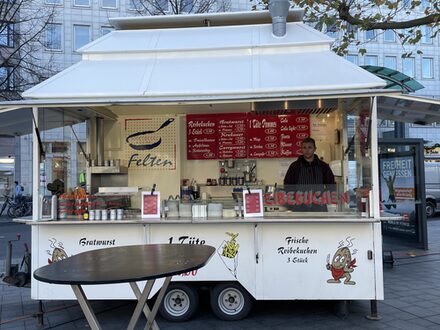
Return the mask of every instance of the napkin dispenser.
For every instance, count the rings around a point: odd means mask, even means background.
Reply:
[[[47,195],[43,196],[40,196],[39,214],[39,218],[38,220],[42,221],[53,220],[57,220],[58,218],[58,200],[56,195],[51,196]]]

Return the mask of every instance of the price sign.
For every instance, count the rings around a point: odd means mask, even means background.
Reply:
[[[142,192],[142,202],[141,204],[142,218],[160,218],[160,192],[153,192],[153,194],[150,193],[152,192]]]
[[[243,190],[244,213],[244,217],[262,217],[264,212],[263,211],[262,191],[257,189],[251,189],[249,195],[249,191],[245,190]]]

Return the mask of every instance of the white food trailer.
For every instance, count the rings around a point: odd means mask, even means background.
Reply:
[[[212,308],[217,316],[229,320],[244,318],[250,310],[252,298],[259,300],[384,300],[381,233],[381,218],[385,219],[379,207],[379,189],[377,127],[378,107],[383,106],[382,113],[385,118],[417,118],[401,106],[399,115],[392,109],[401,102],[413,102],[410,97],[384,90],[384,81],[333,53],[330,48],[332,39],[302,23],[302,11],[292,11],[288,14],[285,34],[275,36],[269,12],[234,13],[110,19],[116,30],[80,49],[83,60],[22,94],[27,100],[1,105],[1,115],[16,113],[13,109],[30,107],[42,134],[53,126],[65,126],[87,121],[87,142],[84,151],[88,154],[87,183],[89,192],[94,193],[100,187],[109,185],[137,187],[149,192],[155,183],[163,199],[180,193],[182,180],[193,177],[200,185],[202,204],[208,207],[208,218],[184,214],[185,204],[180,200],[180,217],[172,217],[162,205],[162,217],[145,219],[131,210],[141,207],[142,193],[136,190],[130,196],[131,209],[122,220],[79,220],[75,217],[49,220],[42,216],[40,196],[47,194],[45,185],[33,180],[33,219],[26,222],[32,226],[32,271],[51,262],[88,250],[116,246],[148,243],[207,244],[217,247],[217,253],[203,269],[174,278],[161,308],[162,316],[172,320],[184,320],[193,315],[197,307],[197,288],[210,287]],[[279,203],[276,208],[266,204],[263,217],[241,216],[240,206],[233,203],[230,211],[212,217],[209,204],[231,194],[233,186],[209,184],[222,175],[226,160],[210,153],[221,141],[204,137],[190,146],[202,155],[199,160],[189,157],[190,128],[187,118],[200,118],[202,132],[207,121],[203,115],[232,118],[236,115],[269,117],[305,115],[308,119],[308,134],[317,141],[317,154],[330,164],[336,178],[337,190],[326,212],[295,212]],[[281,183],[287,168],[297,155],[283,156],[252,157],[258,177],[241,182],[255,189]],[[89,299],[135,299],[128,284],[87,286],[84,290]],[[40,300],[75,299],[69,286],[47,284],[32,279],[32,298]],[[33,178],[39,178],[42,171],[47,171],[44,164],[39,162],[40,148],[35,130],[33,130]],[[131,137],[142,131],[152,135],[141,143],[155,146],[141,150],[130,147]],[[436,111],[420,113],[425,121],[434,120]],[[245,168],[248,157],[232,157]],[[119,159],[117,163],[105,164],[105,159]],[[251,144],[248,139],[243,145],[249,149]],[[229,201],[223,204],[223,212],[228,208]]]

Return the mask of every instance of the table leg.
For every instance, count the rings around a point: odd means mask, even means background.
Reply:
[[[152,310],[150,314],[150,318],[147,321],[147,323],[144,329],[145,330],[153,329],[152,328],[153,322],[155,322],[155,317],[158,311],[160,304],[161,304],[166,292],[172,277],[173,276],[168,276],[170,277],[166,277],[161,289],[156,300]]]
[[[130,285],[137,299],[139,300],[141,296],[141,292],[136,282],[130,282]],[[143,308],[143,312],[147,320],[151,317],[150,316],[151,311],[149,308],[147,303],[146,302]],[[146,284],[146,288],[148,291],[148,297],[151,290],[155,281],[156,280],[148,280]],[[156,321],[154,321],[152,325],[152,329],[155,330],[159,330],[159,328]]]
[[[71,285],[71,286],[76,297],[85,316],[92,330],[100,330],[103,328],[101,328],[88,300],[81,286],[79,285]]]

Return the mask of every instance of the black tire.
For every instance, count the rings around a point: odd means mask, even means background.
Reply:
[[[211,307],[215,315],[222,320],[231,321],[241,320],[248,315],[252,307],[252,299],[248,292],[239,283],[232,282],[228,283],[221,283],[214,286],[211,292],[210,303],[211,301]]]
[[[15,208],[14,206],[10,206],[7,211],[7,214],[9,218],[15,218]]]
[[[160,315],[166,320],[172,322],[183,322],[193,317],[197,310],[199,305],[199,298],[197,290],[192,285],[180,283],[170,283],[170,284],[159,308]]]
[[[435,204],[433,202],[429,201],[427,201],[426,204],[426,216],[429,218],[434,216],[436,212],[435,211]]]
[[[14,215],[13,217],[17,218],[24,217],[26,213],[26,209],[25,205],[19,205],[17,206],[12,208],[12,214]]]

